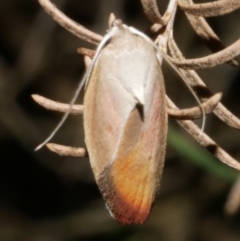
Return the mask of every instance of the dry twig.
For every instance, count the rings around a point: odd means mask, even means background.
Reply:
[[[166,24],[162,18],[160,14],[158,9],[156,0],[141,0],[141,1],[143,8],[144,11],[146,15],[154,24],[157,23],[157,24],[166,25]]]
[[[190,24],[192,25],[193,29],[203,41],[211,51],[216,52],[217,52],[224,49],[225,47],[224,45],[219,38],[212,29],[207,22],[203,17],[195,16],[186,12],[185,13],[186,15]],[[234,60],[230,60],[229,63],[230,64],[234,66],[238,66],[238,64],[237,60],[233,59]],[[192,0],[182,0],[181,3],[185,3],[191,5],[192,7],[193,2]]]
[[[220,0],[207,3],[197,4],[189,4],[184,0],[178,0],[178,5],[187,13],[197,16],[206,17],[219,16],[230,13],[240,8],[240,1],[238,0]]]
[[[60,25],[78,37],[89,42],[96,44],[100,42],[102,38],[101,36],[87,29],[81,25],[70,19],[60,11],[59,11],[55,5],[54,5],[49,1],[43,0],[39,0],[39,2],[41,5],[50,16]]]
[[[175,109],[171,108],[171,106],[169,103],[168,115],[173,118],[179,120],[193,120],[198,119],[202,117],[202,110],[203,109],[206,114],[211,113],[216,107],[219,103],[221,99],[222,95],[222,93],[218,93],[216,94],[208,99],[208,100],[201,105],[202,107],[202,109],[198,106],[196,107],[185,109]],[[167,98],[167,102],[171,101],[168,96]]]
[[[61,112],[67,112],[69,108],[69,104],[66,104],[58,102],[51,100],[39,95],[35,94],[33,94],[32,97],[36,103],[37,102],[40,105],[49,110]],[[71,109],[70,114],[74,114],[78,115],[83,113],[83,105],[73,105]]]
[[[65,156],[80,157],[86,157],[88,156],[87,151],[85,148],[78,148],[67,146],[57,144],[53,143],[47,143],[46,145],[50,151],[54,152],[61,156]]]

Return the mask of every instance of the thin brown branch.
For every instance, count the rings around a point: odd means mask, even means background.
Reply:
[[[180,120],[182,121],[177,121],[189,134],[193,136],[193,137],[199,144],[203,146],[207,149],[222,162],[238,170],[240,170],[240,163],[223,150],[219,145],[215,142],[206,134],[201,131],[192,121],[186,120]],[[173,109],[177,108],[175,104],[171,101],[167,103]]]
[[[98,44],[102,39],[102,36],[99,35],[87,29],[81,25],[77,23],[69,18],[59,10],[57,9],[55,5],[54,5],[48,0],[38,0],[40,4],[51,17],[59,24],[64,28],[73,34],[82,39],[92,43],[94,44]]]
[[[240,39],[239,39],[231,45],[226,48],[225,49],[214,54],[209,55],[205,57],[193,59],[181,59],[181,60],[174,58],[165,56],[171,62],[178,67],[186,69],[201,69],[214,67],[218,65],[222,64],[234,58],[240,54]]]
[[[163,20],[160,13],[159,12],[156,0],[141,0],[142,5],[144,12],[151,22],[155,24],[156,23],[163,25],[167,25],[166,24]]]
[[[226,48],[219,38],[212,29],[203,17],[199,17],[186,13],[185,13],[188,19],[194,30],[202,40],[213,53],[214,51],[214,53],[224,49]],[[239,64],[237,60],[233,59],[228,62],[228,63],[234,66],[238,66]],[[181,0],[189,4],[193,4],[193,1],[191,0]]]
[[[178,1],[178,5],[186,12],[193,15],[198,16],[207,17],[218,16],[230,13],[240,8],[240,1],[238,0],[220,0],[212,2],[197,4],[188,4],[183,0],[176,0]]]
[[[87,152],[85,148],[78,148],[67,146],[57,144],[53,143],[47,143],[46,145],[48,149],[52,150],[51,151],[56,153],[61,156],[65,156],[80,157],[86,157],[88,156]]]
[[[177,0],[170,0],[166,11],[163,16],[162,19],[164,21],[165,25],[160,24],[156,23],[152,25],[148,31],[146,33],[154,39],[155,39],[160,36],[164,33],[170,29],[172,29],[175,16],[177,7]]]
[[[53,111],[64,112],[64,113],[68,111],[70,106],[69,104],[66,104],[58,102],[51,100],[39,95],[35,94],[32,95],[33,100],[39,104],[40,105],[49,110]],[[83,105],[73,105],[71,109],[70,114],[72,114],[79,115],[83,113]]]
[[[220,101],[222,96],[222,93],[217,93],[203,103],[201,105],[202,109],[198,106],[192,108],[182,109],[176,109],[168,108],[168,115],[173,118],[175,119],[182,120],[193,120],[201,118],[203,113],[202,114],[202,110],[203,110],[205,114],[211,113],[216,107]],[[170,101],[172,101],[166,95],[167,99],[167,104],[169,100]]]

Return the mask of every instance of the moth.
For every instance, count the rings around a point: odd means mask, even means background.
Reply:
[[[159,59],[161,56],[153,42],[145,35],[132,27],[128,27],[111,15],[110,20],[110,29],[98,46],[91,63],[62,120],[48,138],[34,150],[39,149],[49,141],[60,127],[70,112],[80,90],[85,82],[84,105],[83,117],[84,123],[85,141],[91,165],[96,182],[105,201],[111,216],[121,223],[126,224],[143,224],[148,218],[159,188],[165,157],[166,141],[168,117],[167,112],[164,82]]]
[[[167,127],[167,115],[164,82],[162,72],[154,46],[150,39],[137,31],[124,25],[119,20],[115,20],[111,29],[109,38],[95,58],[95,62],[85,88],[84,103],[84,120],[85,140],[93,172],[100,191],[112,216],[121,223],[128,224],[134,223],[141,224],[146,221],[150,213],[159,186],[165,158]]]

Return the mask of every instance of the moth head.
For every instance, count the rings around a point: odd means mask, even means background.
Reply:
[[[112,12],[109,17],[109,22],[108,20],[109,24],[109,29],[110,29],[114,27],[116,27],[120,29],[123,29],[123,25],[121,20],[116,18],[116,17]]]

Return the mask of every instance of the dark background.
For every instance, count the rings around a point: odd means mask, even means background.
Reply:
[[[0,181],[0,241],[45,241],[116,240],[207,241],[240,241],[240,215],[230,216],[225,214],[224,205],[230,189],[236,177],[236,171],[229,176],[217,175],[215,167],[202,167],[186,154],[178,152],[169,138],[164,172],[160,191],[148,222],[141,226],[122,226],[111,218],[106,209],[97,187],[87,158],[76,158],[60,157],[44,148],[34,153],[34,148],[47,137],[61,118],[61,114],[47,111],[32,101],[31,94],[37,93],[55,100],[68,103],[84,71],[83,58],[75,52],[78,47],[96,47],[79,39],[57,25],[41,8],[36,0],[0,0]],[[56,5],[71,18],[103,36],[106,32],[109,13],[113,12],[127,24],[144,32],[151,24],[144,15],[139,0],[89,0],[85,1],[73,0],[55,0]],[[225,64],[215,68],[198,72],[205,82],[213,92],[223,92],[223,102],[235,115],[240,116],[240,70]],[[187,57],[198,57],[210,54],[191,28],[184,14],[179,10],[177,16],[174,33],[178,44]],[[236,159],[240,160],[240,132],[230,128],[210,114],[207,119],[205,131]],[[240,12],[237,11],[226,16],[208,19],[211,25],[226,45],[231,44],[240,37]],[[163,69],[167,92],[179,107],[195,106],[196,102],[180,79],[165,63]],[[70,116],[54,139],[58,143],[75,146],[84,146],[84,136],[81,116]],[[171,133],[182,136],[181,142],[187,141],[202,153],[202,160],[206,162],[205,156],[217,166],[220,162],[214,158],[203,149],[183,130],[171,119],[169,126]],[[167,0],[158,2],[161,13],[166,9]],[[220,165],[226,174],[231,168]],[[82,103],[81,95],[77,103]]]

